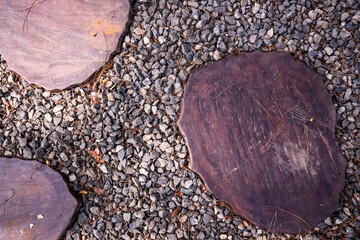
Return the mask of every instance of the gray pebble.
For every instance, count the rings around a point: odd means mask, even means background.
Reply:
[[[124,213],[123,216],[124,221],[129,222],[130,222],[131,217],[131,213]]]

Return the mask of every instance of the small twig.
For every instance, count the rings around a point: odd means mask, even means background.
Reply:
[[[46,1],[47,0],[43,0],[37,3],[37,0],[34,0],[34,1],[31,6],[28,7],[24,9],[20,10],[20,12],[22,12],[26,10],[27,10],[25,18],[23,24],[23,32],[24,30],[26,25],[27,31],[28,29],[28,17],[30,12],[32,8]]]
[[[306,144],[307,149],[306,147],[306,153],[310,152],[309,151],[309,147],[308,134],[307,126],[304,124],[303,125],[305,138]]]
[[[223,181],[227,178],[234,172],[239,169],[238,168],[237,166],[236,168],[235,168],[228,173],[223,179]]]
[[[284,119],[284,117],[277,103],[276,102],[275,100],[274,102],[282,118]]]
[[[356,216],[355,216],[351,219],[345,222],[338,227],[333,231],[330,233],[330,237],[332,237],[334,233],[338,231],[340,229],[353,222],[357,220],[356,219],[360,216],[360,214]]]
[[[12,190],[12,196],[10,197],[0,204],[0,206],[4,205],[5,203],[9,201],[13,198],[15,197],[15,190],[13,188],[9,188]]]
[[[210,100],[214,100],[218,97],[229,88],[235,84],[235,82],[231,84],[224,89],[212,99]]]
[[[38,0],[34,0],[34,1],[30,7],[29,6],[23,23],[23,29],[22,27],[23,32],[25,28],[25,25],[28,31],[28,24],[27,26],[28,16],[30,11],[36,2]]]
[[[174,73],[177,74],[179,70],[180,63],[182,59],[183,55],[181,54],[176,66]]]
[[[69,148],[68,146],[64,145],[64,146],[68,152],[72,155],[73,155],[73,153]]]
[[[275,212],[271,219],[268,229],[269,229],[268,232],[271,230],[271,226],[273,225],[273,232],[275,232],[277,217],[277,210],[275,210]]]
[[[297,104],[297,105],[288,110],[284,113],[282,114],[285,115],[287,113],[291,112],[291,111],[300,106],[300,104]]]
[[[260,103],[257,99],[253,98],[260,107],[265,111],[269,118],[273,121],[276,126],[282,130],[284,129],[278,124],[278,123],[269,111]]]
[[[282,131],[281,129],[279,130],[272,136],[267,144],[263,147],[261,151],[264,152],[264,150],[268,149],[267,148],[273,141]]]
[[[103,66],[101,70],[94,76],[95,77],[91,79],[93,80],[88,81],[90,82],[88,83],[93,82],[93,85],[97,85],[97,81],[100,76],[106,71],[111,68],[113,63],[114,63],[114,59],[111,59],[110,61],[105,64],[105,66]]]
[[[289,214],[295,217],[300,220],[306,224],[310,227],[312,226],[305,220],[299,216],[287,210],[283,209],[279,207],[273,206],[264,206],[264,208],[269,209],[276,209]]]
[[[37,0],[32,4],[32,5],[28,7],[21,10],[19,11],[22,12],[26,10],[29,10],[34,7],[46,1],[47,0],[43,0],[37,3],[36,2]]]
[[[358,175],[356,174],[354,174],[357,180],[359,187],[360,185],[360,180]]]
[[[79,137],[81,137],[87,123],[87,119],[89,114],[89,109],[88,107],[87,111],[83,126],[81,131],[79,135]]]
[[[228,47],[231,43],[237,36],[239,34],[235,34],[230,40],[227,44],[226,46]]]

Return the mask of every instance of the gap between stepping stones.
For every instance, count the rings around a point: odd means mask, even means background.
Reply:
[[[71,222],[74,214],[78,207],[78,202],[69,191],[67,186],[61,175],[46,165],[34,160],[23,160],[15,158],[6,158],[0,157],[0,239],[15,239],[19,240],[24,239],[59,239],[63,233]]]
[[[289,53],[269,52],[251,52],[231,56],[226,59],[208,64],[192,73],[186,86],[180,119],[178,125],[185,138],[190,151],[190,168],[199,173],[208,189],[221,200],[229,204],[236,212],[254,223],[275,233],[283,232],[296,234],[310,229],[327,217],[338,208],[339,196],[344,186],[346,161],[339,150],[334,133],[336,120],[334,107],[320,75],[314,72],[303,63],[295,61]]]
[[[86,1],[78,0],[71,1],[65,0],[22,0],[18,1],[2,0],[0,4],[0,52],[5,58],[11,69],[30,82],[51,90],[67,88],[84,82],[103,66],[109,58],[111,53],[118,49],[119,38],[124,32],[129,15],[130,7],[128,0],[90,0]]]

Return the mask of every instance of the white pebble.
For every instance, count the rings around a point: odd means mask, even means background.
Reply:
[[[108,172],[107,168],[105,164],[103,164],[100,166],[100,170],[104,173],[108,173]]]
[[[213,54],[213,56],[215,60],[219,60],[221,58],[220,53],[217,49]]]
[[[65,106],[60,105],[56,105],[53,110],[54,113],[61,111],[64,107]]]

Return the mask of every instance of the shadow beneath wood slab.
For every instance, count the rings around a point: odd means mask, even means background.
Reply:
[[[114,0],[98,1],[74,1],[70,4],[65,0],[58,1],[38,0],[33,5],[28,2],[5,1],[0,4],[0,11],[9,13],[0,15],[0,27],[4,31],[0,31],[0,52],[7,61],[11,69],[31,83],[35,84],[50,90],[68,89],[90,81],[99,75],[112,64],[112,59],[120,52],[125,33],[128,32],[133,14],[132,6],[134,1],[123,0],[119,1]]]
[[[346,161],[341,154],[335,138],[335,111],[330,96],[326,90],[321,76],[293,58],[289,53],[269,52],[249,52],[237,54],[218,62],[209,63],[192,73],[186,86],[180,118],[178,125],[186,140],[190,153],[190,168],[199,173],[208,189],[221,200],[229,204],[236,212],[258,225],[274,233],[297,233],[307,231],[327,217],[338,208],[339,195],[344,186]]]

